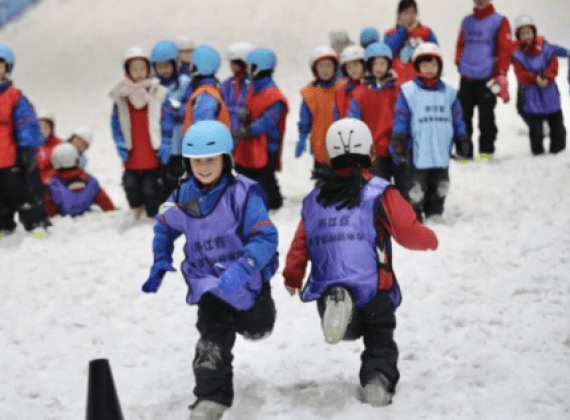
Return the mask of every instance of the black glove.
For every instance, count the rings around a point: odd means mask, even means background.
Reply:
[[[232,136],[236,139],[242,139],[246,138],[251,137],[250,130],[249,126],[244,126],[232,132]]]
[[[268,150],[268,166],[269,170],[273,172],[277,171],[278,165],[279,154],[276,152],[269,152]]]
[[[404,162],[406,159],[405,149],[406,139],[405,135],[401,134],[394,134],[391,141],[389,149],[394,161],[397,162]]]
[[[470,157],[471,153],[471,145],[469,141],[468,137],[464,136],[463,137],[457,138],[456,141],[456,154],[459,160],[460,159],[466,159]]]
[[[245,124],[247,121],[249,114],[249,112],[247,108],[240,108],[237,113],[239,123]]]

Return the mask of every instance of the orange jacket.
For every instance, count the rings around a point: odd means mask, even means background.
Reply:
[[[201,85],[193,92],[189,99],[186,107],[185,118],[183,124],[183,134],[193,123],[194,105],[198,96],[203,93],[208,93],[217,100],[220,107],[220,110],[217,119],[230,129],[230,115],[226,105],[222,98],[221,93],[217,88],[211,85]]]

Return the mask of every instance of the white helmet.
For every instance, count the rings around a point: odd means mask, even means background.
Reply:
[[[79,153],[73,145],[69,143],[63,143],[56,146],[53,150],[51,154],[51,160],[52,164],[55,169],[62,169],[71,168],[77,165],[79,160]]]
[[[313,52],[310,57],[310,65],[312,69],[318,60],[326,58],[330,58],[334,60],[334,61],[338,63],[338,57],[335,51],[331,47],[324,45],[326,46],[320,46],[316,48]]]
[[[352,118],[343,118],[333,123],[328,129],[326,137],[326,144],[328,155],[331,160],[337,157],[347,154],[353,154],[365,156],[369,156],[372,145],[372,135],[370,130],[364,122],[358,119]]]
[[[150,63],[150,59],[149,56],[142,47],[135,47],[137,46],[129,48],[126,52],[124,59],[124,63],[125,63],[132,59],[139,58],[145,59],[146,61]]]
[[[226,59],[229,61],[238,60],[246,62],[247,55],[254,49],[254,46],[248,43],[242,42],[240,43],[236,43],[231,45],[228,49],[226,53]]]
[[[514,22],[514,32],[516,37],[518,33],[518,30],[524,26],[530,26],[534,28],[534,29],[536,33],[536,25],[532,17],[528,15],[523,14],[518,16],[517,17]]]
[[[358,60],[364,60],[365,50],[361,46],[357,45],[352,45],[345,47],[341,53],[340,58],[340,64],[342,65],[349,61]]]
[[[429,56],[434,57],[439,59],[443,65],[443,56],[440,49],[436,44],[429,42],[424,42],[419,45],[414,51],[412,57],[412,62],[416,63],[414,62],[419,58],[425,56]]]
[[[84,126],[79,126],[81,127],[78,127],[72,132],[71,137],[74,136],[80,137],[82,139],[90,146],[93,140],[93,134],[91,130],[88,127]]]
[[[45,120],[49,121],[53,124],[55,120],[54,114],[44,109],[37,111],[37,119],[40,120]]]
[[[192,50],[196,47],[195,46],[194,42],[191,37],[187,36],[181,36],[178,41],[177,45],[179,51],[182,50]]]

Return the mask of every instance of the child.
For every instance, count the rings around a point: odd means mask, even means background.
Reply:
[[[185,256],[181,270],[188,287],[187,304],[198,305],[197,327],[200,334],[193,364],[195,379],[194,393],[197,398],[190,419],[219,419],[232,404],[234,395],[233,386],[232,351],[237,332],[250,341],[260,339],[272,334],[276,313],[269,283],[278,266],[277,250],[278,232],[268,216],[263,192],[259,185],[245,177],[232,175],[232,154],[233,142],[230,131],[218,121],[202,121],[194,124],[186,133],[183,142],[183,154],[189,175],[162,207],[155,226],[153,243],[154,261],[149,277],[142,288],[145,293],[157,292],[165,272],[175,271],[172,265],[172,254],[175,240],[181,235],[186,235]]]
[[[284,202],[274,173],[281,170],[281,161],[282,149],[288,106],[287,100],[274,82],[272,77],[277,61],[275,53],[267,48],[257,48],[248,54],[247,61],[251,83],[245,101],[247,108],[244,110],[247,116],[244,126],[233,133],[233,137],[238,141],[234,154],[236,171],[260,183],[267,194],[269,209],[274,210],[279,209]]]
[[[335,93],[334,116],[335,121],[346,116],[349,108],[352,97],[356,88],[361,85],[364,74],[364,59],[365,53],[362,47],[356,45],[352,45],[345,48],[341,53],[340,60],[341,72],[344,77],[337,86]]]
[[[388,149],[392,134],[393,112],[399,90],[396,85],[395,79],[391,70],[392,62],[392,51],[386,44],[374,43],[368,46],[365,51],[365,64],[369,77],[365,85],[360,86],[355,90],[347,116],[363,120],[372,131],[375,156],[371,169],[372,173],[389,181],[395,174],[392,161]]]
[[[380,33],[376,28],[372,27],[367,27],[362,29],[359,36],[360,45],[364,50],[369,45],[376,42],[380,42]]]
[[[478,160],[492,160],[497,132],[494,110],[497,102],[496,96],[500,97],[506,104],[510,99],[507,77],[513,46],[510,25],[507,19],[496,12],[490,0],[473,0],[475,6],[473,14],[468,16],[463,20],[457,42],[455,61],[461,76],[461,80],[458,95],[464,115],[470,147],[467,155],[463,156],[456,152],[458,160],[473,160],[473,145],[472,140],[474,107],[478,106],[480,136]]]
[[[246,60],[248,55],[254,48],[251,44],[245,43],[237,43],[230,46],[226,54],[226,58],[229,62],[232,75],[223,81],[220,88],[223,100],[228,108],[230,116],[231,129],[232,133],[242,128],[244,125],[243,121],[247,118],[247,111],[245,103],[249,82],[247,75],[247,65]],[[240,110],[246,114],[239,115]]]
[[[151,79],[151,67],[149,58],[141,48],[135,47],[128,50],[123,63],[126,77],[109,95],[114,101],[111,125],[113,137],[120,157],[124,165],[123,184],[129,205],[132,211],[128,213],[122,223],[121,228],[127,228],[134,224],[144,212],[150,221],[154,217],[163,198],[163,192],[161,172],[163,166],[168,164],[170,158],[171,142],[174,125],[174,114],[168,99],[168,90],[159,83],[158,79]]]
[[[515,34],[518,41],[518,47],[512,57],[514,68],[521,90],[521,107],[525,121],[529,127],[531,149],[532,155],[539,155],[544,153],[543,138],[543,129],[544,121],[547,121],[550,127],[550,153],[557,153],[565,149],[566,143],[566,134],[561,107],[559,91],[555,81],[558,71],[558,61],[555,48],[542,38],[538,38],[536,26],[531,18],[527,16],[517,18],[515,25]]]
[[[228,109],[223,100],[219,87],[219,83],[216,77],[216,73],[220,66],[221,59],[219,54],[213,47],[206,45],[200,45],[192,52],[192,63],[191,74],[193,78],[191,83],[192,93],[185,108],[185,118],[183,124],[183,133],[194,123],[198,121],[213,120],[218,120],[225,124],[229,129],[230,125],[230,117]]]
[[[390,403],[399,378],[397,367],[398,349],[393,337],[396,321],[394,312],[401,302],[400,291],[392,265],[391,236],[404,247],[415,250],[434,250],[439,246],[434,232],[418,223],[413,210],[394,187],[386,180],[371,176],[369,171],[372,136],[365,123],[355,119],[347,118],[335,122],[328,131],[326,140],[332,168],[320,168],[313,173],[318,185],[303,201],[302,216],[287,256],[283,273],[286,288],[291,295],[298,293],[304,302],[316,300],[326,342],[331,344],[363,337],[364,351],[361,356],[360,381],[364,402],[376,406],[384,406]],[[312,268],[306,285],[302,287],[306,266],[310,259]]]
[[[437,39],[431,28],[421,24],[417,19],[418,13],[418,8],[415,0],[400,0],[398,7],[397,18],[397,26],[385,33],[384,41],[391,49],[393,53],[394,59],[393,67],[396,72],[399,86],[412,79],[417,75],[411,60],[414,51],[422,42],[430,42],[438,45]]]
[[[191,55],[194,49],[194,43],[191,37],[187,36],[181,36],[177,45],[179,54],[178,56],[180,63],[180,73],[186,75],[190,77],[191,59]]]
[[[45,214],[43,203],[43,189],[37,169],[35,156],[38,148],[44,141],[34,109],[20,90],[13,86],[9,77],[14,67],[15,57],[11,49],[4,45],[0,45],[0,238],[12,233],[15,229],[14,214],[18,212],[20,220],[26,231],[36,238],[47,238],[46,228],[50,225]]]
[[[61,139],[55,136],[55,131],[54,116],[46,111],[38,111],[38,118],[40,129],[45,140],[44,144],[38,148],[36,156],[37,167],[42,184],[46,185],[50,178],[54,176],[56,171],[53,167],[51,160],[51,154],[54,148],[55,147],[63,142]]]
[[[306,150],[307,138],[311,133],[311,150],[314,157],[315,167],[327,165],[328,161],[325,142],[326,132],[334,120],[334,104],[336,88],[340,82],[336,77],[338,66],[338,57],[332,48],[325,46],[316,48],[311,56],[310,64],[315,80],[301,90],[302,100],[300,112],[299,131],[299,138],[296,145],[295,157],[299,158]]]
[[[89,210],[92,204],[96,204],[104,211],[117,210],[106,193],[100,186],[96,179],[82,170],[79,166],[80,155],[75,147],[68,143],[63,143],[55,147],[51,155],[52,164],[56,171],[54,176],[48,182],[44,198],[48,216],[52,217],[57,214],[63,215],[78,216]]]
[[[90,147],[93,140],[93,136],[92,132],[88,127],[84,126],[80,126],[75,129],[72,133],[70,137],[67,141],[74,146],[77,150],[80,156],[79,167],[83,169],[87,166],[87,158],[85,152]]]
[[[459,153],[464,154],[470,147],[468,140],[460,104],[455,90],[440,80],[443,67],[443,58],[438,46],[431,43],[424,43],[414,51],[413,62],[419,77],[403,85],[397,103],[395,111],[391,152],[396,164],[405,163],[404,177],[401,182],[403,195],[410,201],[420,221],[425,217],[430,218],[435,222],[441,223],[445,197],[449,189],[449,174],[448,169],[453,141],[457,143]]]
[[[178,47],[173,41],[165,40],[159,42],[153,46],[150,58],[154,73],[159,80],[161,85],[168,89],[168,98],[173,109],[175,117],[175,123],[172,136],[171,143],[170,159],[165,169],[165,198],[169,196],[170,192],[178,185],[178,181],[182,176],[184,171],[182,165],[181,147],[182,141],[182,124],[184,117],[184,112],[186,104],[192,92],[190,86],[191,80],[189,76],[179,73],[178,58]]]

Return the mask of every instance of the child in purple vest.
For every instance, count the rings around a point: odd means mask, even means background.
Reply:
[[[566,130],[564,125],[559,92],[555,79],[558,73],[558,60],[555,48],[541,38],[537,37],[537,31],[536,26],[531,18],[527,16],[517,18],[515,29],[515,34],[518,41],[518,47],[512,57],[515,73],[521,88],[521,109],[524,115],[524,120],[529,128],[531,151],[534,155],[539,155],[544,153],[543,139],[544,135],[543,131],[544,121],[548,122],[550,129],[550,153],[557,153],[565,149],[566,143]]]
[[[392,267],[391,236],[405,248],[420,250],[436,249],[438,245],[435,233],[419,223],[413,210],[391,183],[370,173],[372,149],[372,135],[365,122],[352,118],[346,118],[333,123],[327,132],[326,141],[327,152],[331,159],[331,167],[317,168],[313,174],[318,186],[303,200],[302,216],[289,251],[283,273],[286,288],[292,296],[299,293],[302,301],[316,301],[326,342],[333,345],[343,340],[355,340],[363,336],[364,348],[361,358],[360,380],[363,402],[379,407],[389,404],[399,378],[397,366],[398,349],[393,337],[396,321],[394,312],[401,302],[400,290]],[[304,289],[302,285],[308,261],[311,261],[311,272]]]
[[[219,419],[232,404],[234,395],[233,388],[232,349],[238,333],[248,340],[257,340],[266,337],[272,332],[276,314],[269,283],[277,268],[277,230],[269,218],[265,196],[260,185],[245,177],[233,174],[231,157],[233,146],[231,134],[225,124],[212,120],[195,122],[185,134],[182,148],[184,164],[189,175],[161,207],[154,230],[153,250],[154,260],[149,277],[142,288],[145,293],[157,292],[165,272],[174,271],[172,257],[174,242],[181,234],[186,236],[185,257],[180,269],[188,286],[187,304],[198,305],[197,328],[200,334],[196,349],[193,365],[196,385],[193,391],[198,400],[193,404],[190,419]]]

